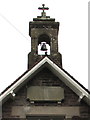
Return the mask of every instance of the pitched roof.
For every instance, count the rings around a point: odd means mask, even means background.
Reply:
[[[47,57],[44,58],[31,69],[27,71],[15,81],[2,92],[0,96],[0,101],[4,102],[5,101],[9,98],[10,95],[16,93],[20,88],[22,86],[35,75],[41,70],[45,67],[47,67],[49,69],[59,78],[70,88],[78,95],[81,100],[82,98],[86,101],[89,106],[90,104],[90,92],[82,85],[76,80],[67,72],[63,69],[59,67]]]

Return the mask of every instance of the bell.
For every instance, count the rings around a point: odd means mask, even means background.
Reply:
[[[46,44],[44,42],[41,47],[42,52],[43,51],[47,51]]]

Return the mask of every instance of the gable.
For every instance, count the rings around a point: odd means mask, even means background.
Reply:
[[[54,74],[47,68],[46,67],[44,68],[39,72],[31,79],[29,81],[27,84],[27,88],[32,87],[30,86],[38,87],[36,86],[40,87],[43,86],[44,87],[48,86],[48,88],[53,87],[54,90],[54,87],[58,88],[59,87],[63,89],[64,91],[64,99],[62,99],[63,101],[63,103],[61,104],[66,105],[74,105],[78,104],[76,105],[80,104],[78,102],[78,98],[77,94],[76,94],[66,85],[65,84],[65,83]],[[36,94],[38,94],[39,91],[40,93],[39,89],[37,92],[36,90]],[[53,93],[54,95],[56,91],[53,91]],[[58,97],[60,94],[59,92]]]
[[[30,104],[30,103],[27,98],[27,92],[28,88],[32,86],[37,87],[37,86],[39,87],[44,86],[42,87],[47,86],[48,86],[49,89],[51,86],[54,87],[61,87],[64,91],[64,99],[62,99],[61,104],[63,106],[77,106],[83,104],[83,105],[86,104],[82,101],[81,103],[79,102],[78,101],[79,98],[77,94],[72,91],[64,82],[55,75],[49,70],[46,68],[44,68],[33,77],[30,79],[29,77],[29,81],[19,89],[16,93],[16,95],[13,100],[10,100],[12,97],[8,100],[11,101],[6,103],[9,103],[9,107],[10,105],[13,106],[11,105],[16,106],[24,106],[26,104]],[[42,102],[34,101],[35,103],[33,104],[38,105],[50,105],[52,103],[54,104],[52,105],[57,105],[57,102],[55,102],[53,103],[53,99],[49,104],[48,101],[45,103],[44,99]],[[35,95],[39,93],[37,92],[42,92],[38,90]],[[59,93],[58,95],[60,95]]]
[[[55,64],[49,59],[46,57],[44,59],[39,62],[39,63],[30,70],[23,76],[14,84],[6,91],[1,95],[0,100],[5,100],[9,96],[6,96],[17,92],[23,85],[29,81],[29,79],[31,79],[39,72],[44,68],[46,67],[55,75],[65,83],[66,85],[67,86],[74,92],[78,95],[80,99],[84,98],[85,101],[89,104],[90,104],[90,94],[81,86],[75,81],[65,72]]]
[[[31,111],[32,114],[33,110],[32,110],[34,107],[37,112],[38,110],[38,109],[43,107],[46,108],[47,108],[44,112],[43,111],[44,115],[48,108],[49,108],[50,109],[49,114],[53,106],[54,112],[55,115],[55,110],[59,111],[58,110],[58,109],[61,110],[67,108],[71,110],[72,112],[73,108],[78,112],[73,114],[79,114],[79,110],[80,108],[79,106],[83,107],[84,105],[87,111],[88,107],[88,105],[83,102],[85,101],[78,102],[79,97],[78,96],[78,95],[71,90],[65,83],[54,74],[48,69],[47,68],[43,68],[43,69],[36,74],[36,75],[31,78],[29,76],[29,78],[28,82],[23,85],[16,93],[16,96],[12,99],[9,98],[3,105],[3,110],[2,108],[3,117],[4,115],[6,119],[7,118],[13,116],[17,116],[26,117],[24,116],[28,114],[29,112],[29,115]],[[30,101],[28,101],[27,96],[27,91],[28,87],[30,87],[31,86],[49,86],[47,87],[53,86],[57,86],[58,88],[58,86],[64,89],[64,99],[60,102],[62,103],[52,102],[54,101],[49,102],[41,101],[43,102],[38,101],[40,102],[35,101],[34,104],[30,103]],[[39,114],[41,114],[41,110],[40,109]],[[28,108],[30,111],[28,112],[27,113]],[[67,112],[66,113],[69,111],[66,109]],[[85,112],[88,113],[88,111]],[[36,92],[37,94],[37,91]]]
[[[58,111],[59,111],[60,113],[60,115],[62,115],[61,113],[62,113],[65,114],[80,115],[80,114],[84,115],[85,114],[89,114],[88,110],[89,108],[89,106],[82,100],[81,102],[77,101],[79,100],[79,96],[74,92],[64,83],[62,79],[61,79],[49,69],[47,69],[49,68],[45,66],[40,70],[36,74],[34,73],[33,77],[30,77],[30,75],[23,85],[19,86],[19,89],[15,92],[16,96],[10,96],[8,100],[4,103],[2,109],[3,117],[7,118],[10,117],[16,117],[16,116],[21,118],[25,118],[26,116],[27,115],[34,114],[34,115],[38,113],[39,114],[49,114],[47,113],[55,114],[55,111],[57,115]],[[41,101],[34,101],[34,104],[30,102],[27,98],[27,89],[31,86],[46,86],[50,87],[53,86],[60,87],[64,89],[64,99],[58,103],[56,100],[55,102],[51,101],[52,102],[44,101],[44,100],[40,102]],[[79,109],[82,112],[81,114],[79,111]],[[60,112],[60,111],[64,111],[62,112]],[[53,110],[54,112],[52,112]],[[84,114],[83,112],[84,110]],[[36,92],[37,94],[37,91]]]

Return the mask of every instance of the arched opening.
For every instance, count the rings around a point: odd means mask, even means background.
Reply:
[[[47,34],[43,34],[39,36],[38,39],[38,55],[50,55],[50,39],[48,35]]]

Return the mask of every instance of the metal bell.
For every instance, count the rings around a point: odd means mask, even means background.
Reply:
[[[43,51],[47,51],[46,44],[44,42],[41,47],[42,52]]]

